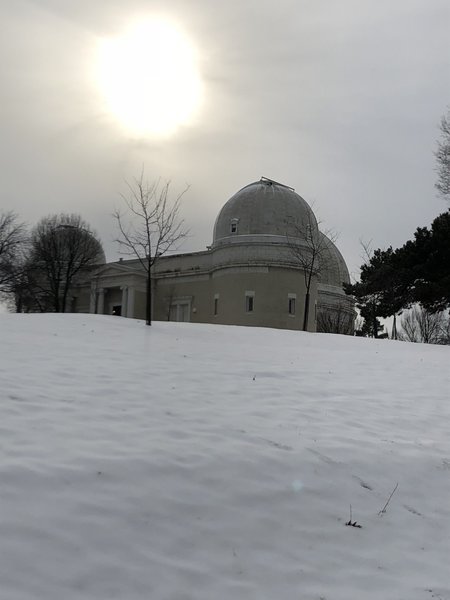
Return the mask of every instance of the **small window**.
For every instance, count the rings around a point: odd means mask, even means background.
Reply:
[[[296,312],[296,294],[292,293],[288,294],[288,314],[291,316],[295,316]]]
[[[218,314],[218,310],[219,296],[217,293],[214,297],[214,316],[217,316]]]
[[[296,299],[291,297],[291,298],[288,299],[288,311],[290,315],[295,315],[296,303]]]
[[[233,233],[237,233],[238,231],[238,219],[232,219],[231,221],[230,228],[230,232]]]
[[[254,292],[246,292],[245,301],[245,308],[247,313],[253,312],[254,310]]]

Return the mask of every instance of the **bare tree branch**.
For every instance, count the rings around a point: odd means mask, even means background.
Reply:
[[[447,313],[443,312],[437,312],[433,313],[418,305],[415,305],[407,312],[403,316],[401,320],[401,329],[398,337],[401,340],[417,343],[438,344],[449,344],[450,319]]]
[[[17,215],[13,212],[0,213],[0,287],[3,291],[10,292],[17,273],[18,264],[27,241],[27,237],[26,228],[24,224],[18,221]]]
[[[30,251],[27,262],[28,278],[36,291],[41,290],[41,300],[51,304],[47,307],[57,312],[66,312],[68,295],[75,277],[86,267],[96,264],[104,258],[101,242],[87,224],[78,214],[61,214],[43,218],[32,231],[30,246]]]
[[[184,222],[179,216],[181,201],[190,186],[186,186],[171,202],[169,195],[171,181],[161,182],[160,178],[149,184],[144,178],[144,169],[139,178],[134,179],[132,183],[126,182],[127,194],[120,194],[129,214],[122,214],[119,209],[114,211],[113,216],[117,223],[119,234],[115,241],[119,244],[120,252],[129,256],[134,256],[139,262],[146,274],[147,289],[146,316],[146,324],[151,326],[152,298],[152,271],[157,260],[174,248],[189,234],[184,226]]]
[[[446,114],[441,119],[440,127],[441,137],[437,144],[437,149],[435,153],[436,161],[437,180],[435,186],[441,196],[450,201],[450,108]]]
[[[297,223],[292,224],[290,235],[287,235],[290,254],[292,261],[302,270],[306,289],[303,325],[303,330],[307,331],[310,307],[310,294],[313,278],[319,276],[321,271],[326,268],[327,262],[327,255],[337,236],[333,231],[327,231],[325,235],[319,231],[317,222],[311,212],[306,223],[299,224]]]

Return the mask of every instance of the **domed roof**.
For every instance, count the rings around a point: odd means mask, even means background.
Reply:
[[[322,251],[319,259],[320,267],[319,275],[318,275],[320,283],[337,287],[342,288],[343,283],[350,283],[350,279],[348,269],[344,259],[342,255],[334,243],[324,234],[320,232],[321,239],[320,239]]]
[[[292,188],[263,177],[260,181],[249,184],[237,192],[222,208],[215,222],[213,240],[213,245],[231,242],[238,236],[291,236],[298,237],[298,231],[307,231],[312,228],[317,230],[317,221],[310,207],[305,200],[296,193]]]

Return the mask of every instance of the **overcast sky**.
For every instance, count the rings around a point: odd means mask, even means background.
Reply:
[[[187,181],[191,186],[183,205],[183,215],[192,233],[184,249],[201,250],[211,242],[214,220],[221,207],[237,190],[263,175],[291,186],[313,206],[324,227],[339,233],[338,244],[353,274],[361,262],[360,238],[373,241],[373,247],[398,246],[411,237],[417,226],[427,225],[448,206],[435,195],[434,153],[440,118],[450,103],[450,0],[167,0],[159,2],[148,0],[0,0],[0,126],[0,210],[13,209],[30,225],[52,212],[79,212],[101,236],[109,261],[118,259],[112,211],[120,205],[120,193],[125,191],[125,182],[139,173],[144,163],[148,178],[171,178],[174,191],[181,190]],[[132,20],[161,15],[177,24],[191,40],[197,52],[203,85],[203,105],[192,123],[164,139],[128,135],[109,114],[91,75],[99,40],[119,35]]]

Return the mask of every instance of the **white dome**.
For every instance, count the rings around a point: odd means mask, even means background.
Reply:
[[[344,259],[342,255],[334,243],[324,234],[320,232],[321,240],[321,246],[323,249],[319,261],[320,263],[319,278],[320,283],[337,287],[342,288],[343,283],[350,283],[350,279],[348,269]]]
[[[316,219],[308,203],[291,188],[263,177],[260,181],[249,184],[237,192],[222,208],[216,220],[214,228],[213,242],[214,246],[230,243],[240,236],[288,236],[297,237],[299,231],[318,230]]]

